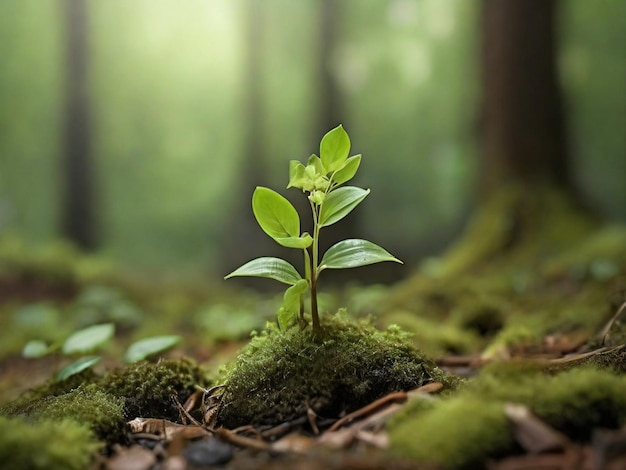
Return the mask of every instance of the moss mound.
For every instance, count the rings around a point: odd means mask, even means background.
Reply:
[[[183,403],[194,390],[196,385],[207,386],[208,382],[205,371],[190,359],[162,360],[156,364],[144,361],[132,364],[121,369],[115,370],[106,375],[100,383],[104,391],[118,397],[123,397],[125,401],[124,410],[124,417],[128,420],[140,417],[165,418],[176,422],[179,418],[179,413],[175,400]]]
[[[83,470],[90,467],[90,463],[100,445],[87,427],[70,420],[56,421],[42,421],[35,424],[16,418],[7,418],[0,416],[0,460],[2,468],[13,469],[48,470]]]
[[[366,322],[356,323],[343,313],[325,316],[323,323],[324,337],[320,339],[313,338],[310,331],[294,327],[282,333],[273,323],[245,347],[225,375],[226,386],[218,419],[220,424],[231,428],[246,424],[273,425],[305,416],[308,408],[312,408],[320,416],[334,417],[359,408],[390,392],[412,389],[433,381],[443,382],[448,387],[456,385],[458,379],[447,375],[426,358],[414,347],[406,334],[396,326],[380,332]]]
[[[176,421],[180,418],[175,399],[182,403],[195,389],[196,385],[207,386],[208,382],[205,371],[194,362],[188,359],[164,360],[156,364],[144,361],[132,364],[120,369],[114,370],[102,377],[98,377],[89,370],[60,382],[50,381],[28,392],[18,399],[0,408],[0,415],[22,418],[29,422],[60,422],[64,420],[72,420],[88,427],[99,438],[109,443],[124,442],[126,438],[125,434],[126,422],[136,417],[161,418]]]
[[[102,391],[95,385],[86,385],[77,388],[63,395],[53,396],[41,400],[30,410],[29,419],[53,421],[59,422],[67,419],[71,419],[88,426],[97,437],[108,442],[118,442],[123,439],[126,423],[123,414],[124,400]]]

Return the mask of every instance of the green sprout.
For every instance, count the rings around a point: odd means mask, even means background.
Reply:
[[[279,327],[285,328],[297,318],[303,328],[307,323],[304,317],[304,296],[309,292],[313,333],[318,336],[321,332],[317,300],[317,288],[319,276],[323,270],[352,268],[387,261],[403,263],[377,244],[361,239],[348,239],[340,241],[329,248],[320,259],[319,242],[321,229],[337,222],[349,214],[371,191],[354,186],[341,186],[355,176],[361,161],[361,154],[349,157],[350,139],[341,124],[323,136],[320,145],[320,156],[312,155],[308,160],[306,166],[295,160],[290,161],[288,189],[294,187],[308,194],[313,222],[313,234],[300,232],[300,219],[297,211],[289,201],[278,193],[266,187],[257,187],[253,193],[252,202],[253,213],[262,230],[281,246],[304,250],[304,276],[292,265],[283,259],[272,257],[260,257],[246,263],[225,277],[248,276],[270,278],[289,285],[284,294],[283,303],[277,314]]]

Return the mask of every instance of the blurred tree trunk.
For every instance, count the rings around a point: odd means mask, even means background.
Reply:
[[[578,203],[571,178],[561,92],[558,80],[556,32],[557,4],[556,0],[482,0],[482,73],[481,160],[479,166],[476,197],[479,205],[469,222],[465,234],[447,253],[441,268],[443,273],[455,273],[516,250],[528,254],[534,250],[547,252],[587,229],[590,219]],[[557,240],[554,236],[556,226],[562,232]],[[547,242],[554,243],[551,247],[538,247]]]
[[[251,205],[252,194],[256,186],[264,185],[266,180],[266,164],[264,135],[265,109],[263,101],[263,71],[262,62],[264,55],[265,32],[264,3],[257,0],[248,0],[245,5],[244,70],[244,90],[243,99],[245,114],[244,145],[243,144],[244,157],[238,166],[235,181],[236,188],[229,193],[238,197],[227,224],[221,244],[224,248],[222,252],[222,271],[229,272],[243,263],[260,256],[269,256],[271,249],[275,251],[274,242],[262,232],[253,216]],[[256,284],[255,279],[243,278],[240,282]]]
[[[483,155],[481,173],[481,191],[485,196],[497,189],[503,184],[512,181],[530,185],[540,182],[558,185],[569,191],[571,184],[563,114],[562,99],[557,76],[556,51],[556,0],[537,1],[529,0],[508,1],[504,0],[484,0],[482,18],[483,37],[482,42],[483,136]]]
[[[88,250],[96,248],[97,240],[95,205],[95,168],[91,145],[91,137],[90,108],[88,86],[88,17],[85,0],[66,0],[63,4],[67,31],[66,46],[66,56],[67,74],[65,84],[65,119],[64,142],[63,175],[62,234],[82,248]]]
[[[338,27],[341,23],[340,12],[336,0],[322,0],[320,4],[318,34],[319,33],[317,63],[318,89],[319,98],[318,121],[315,138],[317,144],[321,137],[330,130],[343,122],[345,115],[342,96],[334,76],[332,68],[332,58],[336,47],[338,32]]]
[[[340,2],[336,0],[321,0],[319,3],[317,41],[318,45],[316,63],[318,85],[317,90],[319,107],[318,108],[316,131],[314,139],[316,149],[323,135],[340,124],[346,125],[346,130],[350,132],[349,126],[346,122],[345,103],[333,70],[333,59],[339,38],[339,33],[342,22],[342,11]],[[333,244],[342,239],[353,238],[359,235],[360,217],[361,212],[357,209],[346,218],[323,230],[320,247],[323,252]],[[324,277],[335,282],[341,282],[345,279],[353,280],[361,274],[369,270],[360,270],[354,271],[338,271],[326,273]]]

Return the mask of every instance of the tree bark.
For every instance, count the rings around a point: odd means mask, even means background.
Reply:
[[[562,101],[557,75],[556,56],[556,0],[484,0],[482,12],[482,85],[483,93],[482,140],[481,195],[486,196],[506,183],[517,182],[526,185],[541,183],[555,184],[567,190],[571,189]]]
[[[95,200],[95,167],[93,159],[91,140],[91,119],[88,80],[88,16],[85,0],[65,0],[64,9],[67,30],[66,47],[66,61],[67,71],[65,95],[65,116],[63,169],[64,185],[62,212],[62,234],[83,249],[90,250],[95,249],[98,243],[96,227]]]

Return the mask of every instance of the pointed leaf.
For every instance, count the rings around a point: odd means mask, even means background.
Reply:
[[[137,362],[157,353],[159,353],[171,348],[180,342],[182,338],[176,335],[165,335],[163,336],[152,337],[133,342],[128,348],[124,356],[125,363]]]
[[[302,189],[303,185],[306,180],[305,175],[305,169],[304,165],[300,162],[296,160],[291,160],[289,168],[289,183],[287,189],[293,187],[297,188]]]
[[[259,277],[273,279],[286,284],[292,285],[298,282],[302,278],[296,269],[288,262],[279,258],[269,257],[262,257],[253,260],[243,265],[225,277],[224,279],[228,279],[232,277],[241,276]]]
[[[300,220],[296,210],[288,200],[276,192],[268,188],[262,187],[257,187],[253,193],[252,204],[254,214],[257,221],[265,233],[275,240],[283,238],[299,237]]]
[[[324,227],[335,223],[343,218],[353,210],[369,193],[369,189],[364,189],[352,186],[346,186],[330,192],[325,198],[320,215],[319,226]]]
[[[342,184],[348,181],[354,177],[359,167],[361,160],[361,155],[356,155],[347,159],[343,166],[333,174],[332,181],[336,184]]]
[[[107,323],[105,324],[94,325],[78,331],[72,334],[64,343],[62,347],[63,354],[68,355],[85,353],[96,349],[100,347],[105,343],[113,336],[115,328],[112,323]]]
[[[308,286],[307,280],[301,279],[295,284],[287,289],[284,294],[283,299],[283,306],[286,310],[293,311],[298,311],[299,309],[301,296],[305,293]]]
[[[283,306],[278,310],[277,314],[277,320],[279,328],[283,331],[287,329],[292,322],[294,322],[297,317],[297,312],[286,310]]]
[[[101,356],[86,356],[88,357],[83,357],[62,368],[57,374],[55,380],[58,382],[62,381],[87,369],[95,365],[101,360]]]
[[[341,168],[348,156],[350,148],[350,141],[348,135],[341,124],[324,135],[320,144],[320,159],[327,173],[333,172]]]
[[[306,291],[308,286],[308,281],[302,279],[286,290],[283,297],[283,303],[280,309],[278,310],[277,315],[278,322],[281,329],[286,329],[294,318],[298,315],[300,307],[300,300],[302,296]]]
[[[329,248],[324,255],[320,263],[320,272],[324,269],[340,269],[357,267],[387,261],[397,262],[402,264],[403,263],[381,247],[369,241],[361,239],[348,239],[339,242]]]

